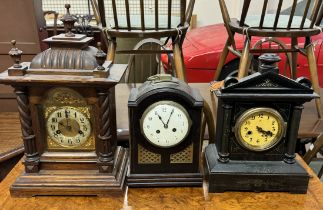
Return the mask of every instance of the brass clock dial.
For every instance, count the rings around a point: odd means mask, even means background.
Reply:
[[[48,134],[52,140],[61,146],[70,148],[77,147],[83,144],[87,141],[91,134],[91,124],[89,119],[80,111],[73,107],[65,106],[67,107],[62,107],[52,112],[48,117],[46,125]]]
[[[246,111],[240,116],[236,123],[235,128],[235,134],[239,144],[244,147],[250,150],[255,151],[264,151],[269,149],[276,145],[280,141],[283,136],[285,132],[285,123],[281,115],[275,110],[271,108],[264,108],[253,108]]]

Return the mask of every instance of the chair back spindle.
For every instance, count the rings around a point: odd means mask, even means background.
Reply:
[[[248,16],[249,11],[252,3],[259,4],[259,0],[244,0],[241,15],[239,21],[239,27],[248,26],[255,28],[264,29],[262,28],[273,30],[285,29],[289,30],[294,29],[312,29],[321,22],[323,15],[323,11],[322,6],[323,0],[304,0],[304,7],[297,6],[300,2],[297,0],[292,0],[289,10],[286,10],[284,6],[284,0],[263,0],[262,8],[260,15],[257,15],[258,20],[251,20],[252,24],[250,24],[251,17]],[[224,0],[219,0],[224,22],[230,20],[230,18],[227,11],[224,11],[223,8],[227,9],[226,8]],[[275,2],[275,8],[270,8],[271,11],[275,11],[275,13],[273,14],[268,13],[269,5],[273,6],[272,2]],[[255,23],[255,21],[259,21],[259,24]],[[270,23],[267,21],[272,21]],[[288,14],[285,12],[288,11]],[[284,14],[281,13],[284,12]]]
[[[263,26],[263,24],[267,8],[268,4],[268,0],[264,0],[264,2],[262,10],[261,17],[259,25],[260,28],[264,27]]]
[[[159,22],[159,13],[158,10],[159,12],[159,7],[158,0],[155,0],[155,30],[158,30]]]
[[[119,29],[118,24],[117,7],[116,9],[116,0],[112,0],[113,13],[114,19],[115,28],[118,30]]]
[[[287,27],[288,30],[290,30],[292,24],[293,18],[295,14],[297,4],[297,0],[294,0],[292,5],[289,19]]]
[[[316,4],[314,5],[312,17],[319,17],[318,16],[319,12],[321,8],[320,9],[319,5],[322,5],[322,0],[316,0]],[[317,23],[316,19],[318,18],[312,18],[311,21],[310,29],[311,27],[312,29],[314,25],[320,25],[320,22],[322,21],[320,21]],[[322,20],[322,17],[321,18]]]
[[[126,15],[127,21],[127,26],[129,32],[131,29],[130,14],[129,4],[129,0],[125,0]]]
[[[168,0],[168,28],[171,28],[171,16],[172,4],[172,0]]]
[[[279,19],[282,6],[283,0],[279,0],[279,1],[276,13],[274,24],[273,29],[276,30],[277,28],[278,23]]]
[[[145,20],[144,16],[145,18],[144,5],[144,0],[140,0],[140,12],[141,26],[141,30],[143,30],[144,32],[145,28]]]
[[[128,31],[137,30],[147,31],[148,30],[155,30],[157,31],[166,29],[170,29],[174,28],[178,26],[185,26],[191,18],[195,1],[196,0],[190,0],[189,5],[186,4],[187,0],[97,0],[100,10],[100,17],[102,21],[102,27],[110,27],[118,30],[122,30],[127,29]]]
[[[243,26],[245,24],[245,20],[248,12],[251,1],[252,0],[244,0],[244,2],[241,15],[240,22],[240,26]]]

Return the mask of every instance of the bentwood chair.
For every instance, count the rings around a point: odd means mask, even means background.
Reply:
[[[323,133],[321,133],[317,138],[313,144],[312,143],[309,149],[305,154],[303,158],[306,163],[309,164],[316,156],[316,154],[320,152],[320,151],[323,147]],[[318,177],[321,178],[323,173],[323,165],[322,165],[318,174]]]
[[[225,27],[228,34],[228,38],[226,42],[217,67],[214,79],[218,80],[219,76],[224,65],[229,52],[241,58],[240,61],[238,75],[239,79],[247,75],[252,58],[251,54],[274,53],[286,53],[290,66],[290,74],[293,79],[296,79],[297,55],[299,53],[307,57],[309,66],[310,75],[314,91],[319,94],[320,93],[315,54],[314,53],[314,45],[311,41],[312,36],[320,34],[321,30],[319,26],[323,17],[322,0],[303,0],[304,5],[299,4],[299,0],[244,0],[240,19],[230,18],[225,1],[226,0],[219,0],[220,6]],[[235,39],[236,34],[244,35],[244,47],[242,51],[239,51],[236,46]],[[249,15],[248,13],[251,3],[257,4],[260,9],[258,15]],[[282,14],[282,5],[287,2],[291,3],[289,14]],[[316,99],[316,105],[319,118],[323,117],[320,99]],[[290,47],[277,38],[290,38],[291,42]],[[263,37],[252,46],[251,45],[251,39],[254,37]],[[304,47],[298,44],[298,38],[304,38],[305,42]],[[272,7],[268,13],[268,4],[277,2],[274,9]],[[276,47],[271,47],[273,42]]]
[[[108,51],[107,60],[114,61],[115,55],[116,53],[125,54],[147,54],[151,53],[168,54],[173,54],[174,64],[173,68],[176,75],[175,76],[182,80],[186,81],[185,69],[181,47],[188,29],[192,14],[195,0],[190,0],[187,6],[187,0],[98,0],[98,10],[100,14],[100,19],[102,23],[104,33],[108,41]],[[159,43],[162,38],[166,39],[165,45],[167,41],[172,41],[172,50],[163,47],[151,49],[123,50],[117,51],[117,45],[116,38],[129,38],[156,39]]]

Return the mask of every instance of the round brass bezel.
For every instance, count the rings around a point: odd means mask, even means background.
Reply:
[[[163,100],[165,101],[159,101],[152,104],[144,111],[140,120],[140,129],[143,136],[144,134],[144,136],[148,142],[155,146],[162,148],[170,148],[178,145],[186,138],[190,131],[190,129],[192,125],[192,121],[187,111],[183,106],[176,102],[167,100]],[[169,146],[161,146],[154,143],[147,137],[143,129],[143,122],[147,114],[153,109],[160,105],[168,105],[173,106],[181,110],[184,114],[188,121],[188,127],[187,131],[185,135],[177,144]]]
[[[254,151],[260,152],[268,150],[272,148],[279,143],[283,136],[284,136],[286,128],[286,125],[283,118],[279,113],[279,112],[274,109],[265,107],[259,107],[257,108],[253,108],[249,109],[242,114],[238,119],[236,122],[234,129],[235,136],[237,140],[238,143],[243,147],[249,150]],[[268,113],[271,115],[277,120],[279,124],[278,127],[279,129],[274,139],[268,144],[261,146],[254,146],[249,144],[244,141],[241,135],[241,127],[246,119],[248,119],[250,116],[262,112]]]

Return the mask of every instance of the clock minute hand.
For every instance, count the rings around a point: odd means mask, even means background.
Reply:
[[[174,109],[172,109],[172,110],[166,124],[166,128],[168,128],[168,125],[171,117],[174,111]]]

